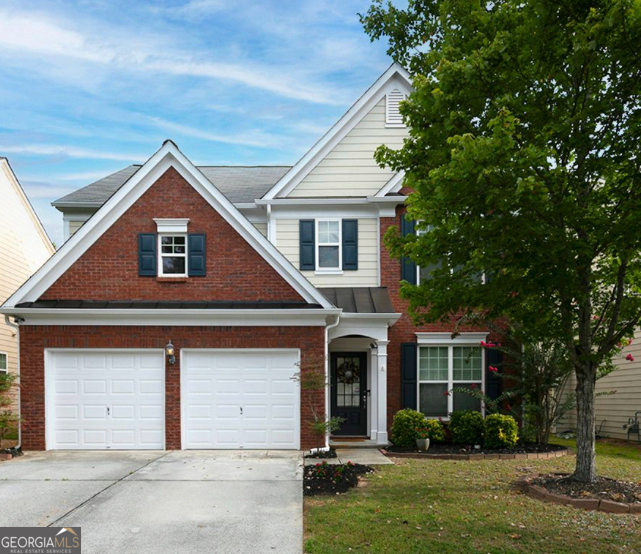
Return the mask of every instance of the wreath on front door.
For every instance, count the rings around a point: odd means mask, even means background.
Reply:
[[[338,382],[347,384],[351,384],[355,382],[357,376],[358,368],[356,362],[352,360],[349,360],[344,362],[338,367],[337,372]]]

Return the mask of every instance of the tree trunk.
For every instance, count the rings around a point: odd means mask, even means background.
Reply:
[[[573,476],[574,480],[585,483],[593,482],[596,478],[595,431],[595,394],[596,372],[590,367],[576,372],[577,381],[576,390],[577,416],[577,434],[576,441],[577,445],[576,466]]]

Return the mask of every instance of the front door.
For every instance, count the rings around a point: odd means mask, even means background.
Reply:
[[[367,436],[367,401],[368,397],[367,384],[367,358],[366,353],[352,353],[336,352],[331,355],[332,384],[331,389],[331,413],[333,417],[342,417],[344,421],[339,430],[332,433],[336,435]]]

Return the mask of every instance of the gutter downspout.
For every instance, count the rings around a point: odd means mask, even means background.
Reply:
[[[340,321],[340,314],[336,314],[336,319],[334,323],[326,326],[325,331],[325,383],[326,381],[325,390],[325,416],[327,420],[330,415],[330,380],[329,357],[329,331],[334,328],[337,327]],[[329,450],[329,434],[327,434],[326,439],[325,450]]]
[[[18,431],[18,443],[15,448],[17,450],[21,449],[22,444],[21,427],[21,416],[20,373],[21,362],[20,361],[20,329],[19,324],[13,323],[9,319],[10,316],[5,314],[5,323],[16,330],[17,346],[17,380],[18,384],[17,391]]]

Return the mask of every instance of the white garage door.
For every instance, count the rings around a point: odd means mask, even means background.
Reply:
[[[237,349],[233,350],[182,350],[182,393],[182,425],[183,449],[298,449],[300,442],[300,401],[299,384],[293,377],[298,373],[299,350],[268,350]]]
[[[131,350],[101,351],[77,349],[73,350],[49,350],[46,354],[46,399],[47,449],[164,449],[164,353],[158,350],[136,351]]]

